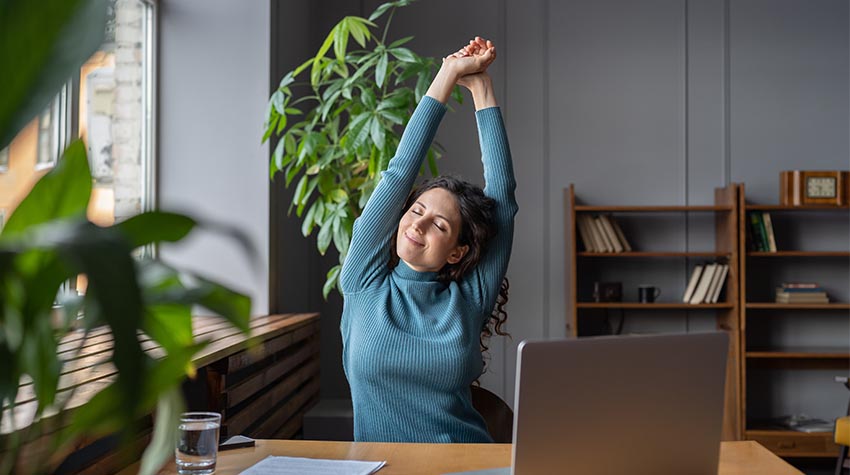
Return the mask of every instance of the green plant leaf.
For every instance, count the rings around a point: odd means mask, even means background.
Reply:
[[[332,191],[329,195],[332,200],[337,203],[345,203],[348,199],[348,195],[345,190],[341,189],[342,188],[337,188]]]
[[[293,198],[293,203],[296,204],[301,203],[303,199],[306,190],[307,176],[303,175],[296,186]]]
[[[393,42],[389,45],[389,48],[395,48],[407,43],[413,39],[415,37],[411,36],[407,36],[407,37],[402,38]]]
[[[45,108],[61,88],[103,42],[107,11],[107,0],[47,0],[36,2],[28,0],[5,0],[0,8],[0,60],[5,72],[0,97],[0,149],[5,148],[20,130]]]
[[[371,121],[371,128],[370,132],[371,138],[373,142],[379,149],[383,149],[385,145],[385,141],[386,131],[378,117],[374,117]]]
[[[317,239],[317,247],[321,255],[325,255],[326,252],[331,242],[332,236],[332,224],[327,222],[320,224],[320,230]]]
[[[400,47],[392,48],[388,51],[395,56],[395,57],[404,62],[408,62],[413,63],[418,62],[419,58],[410,50],[406,48]]]
[[[388,62],[388,55],[384,50],[381,54],[377,63],[375,71],[375,81],[378,87],[382,87],[384,82],[385,77],[387,72]]]
[[[384,14],[386,11],[394,6],[392,2],[388,2],[381,5],[375,9],[368,19],[372,22]]]
[[[341,20],[334,29],[334,50],[336,59],[340,63],[344,63],[346,54],[348,38],[349,38],[349,17],[346,17]]]
[[[49,172],[38,181],[31,191],[19,205],[6,224],[0,238],[10,238],[21,234],[30,227],[56,219],[85,215],[92,187],[91,176],[83,142],[76,139],[67,149],[62,160]]]
[[[377,100],[374,91],[369,87],[361,87],[361,100],[366,108],[371,109],[375,109],[377,105]]]
[[[326,281],[323,287],[323,296],[326,300],[330,292],[333,289],[337,282],[342,265],[336,265],[328,272],[326,277]]]
[[[279,84],[278,88],[281,89],[285,88],[294,82],[294,77],[298,74],[293,71],[286,74],[281,80]]]
[[[174,456],[174,450],[177,440],[177,433],[174,429],[178,426],[181,414],[185,408],[181,393],[177,388],[173,388],[160,396],[156,406],[156,412],[153,437],[150,443],[145,450],[141,460],[140,475],[152,475],[157,472],[168,459]]]
[[[341,224],[341,219],[339,219],[334,221],[333,232],[333,241],[334,245],[339,252],[343,254],[347,254],[350,241],[350,234],[345,225]]]
[[[129,240],[131,247],[135,248],[150,244],[162,242],[177,242],[186,236],[197,224],[195,220],[184,215],[174,213],[158,211],[150,211],[134,216],[114,226]]]
[[[279,90],[274,92],[270,100],[273,106],[277,113],[282,115],[285,114],[285,99],[286,97],[284,93]]]
[[[311,205],[303,219],[301,229],[302,235],[306,237],[310,235],[314,226],[316,213],[318,206],[321,201],[317,200]]]
[[[284,130],[287,125],[287,116],[285,115],[280,115],[278,121],[276,132],[278,135]]]

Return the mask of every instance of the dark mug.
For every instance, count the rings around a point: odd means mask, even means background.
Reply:
[[[660,296],[661,292],[660,288],[653,286],[646,285],[642,285],[638,287],[638,301],[641,303],[653,303]]]

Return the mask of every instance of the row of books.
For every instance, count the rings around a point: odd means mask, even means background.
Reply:
[[[729,265],[716,262],[695,265],[683,297],[683,302],[692,304],[709,303],[717,303],[721,292],[724,286],[729,270]]]
[[[803,303],[807,304],[814,303],[829,303],[829,298],[825,290],[816,283],[810,282],[794,282],[792,283],[782,283],[781,286],[776,288],[776,303]]]
[[[612,215],[608,214],[593,215],[585,214],[578,214],[576,217],[576,222],[583,245],[586,252],[614,252],[616,253],[632,251],[632,248],[619,225]]]
[[[771,252],[776,252],[777,248],[775,236],[771,218],[769,212],[751,212],[749,215],[751,229],[750,249],[754,251]]]

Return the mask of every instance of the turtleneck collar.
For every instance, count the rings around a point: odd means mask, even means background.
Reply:
[[[398,264],[392,272],[397,276],[403,279],[424,282],[431,282],[438,281],[438,272],[420,272],[413,269],[402,260],[400,258]]]

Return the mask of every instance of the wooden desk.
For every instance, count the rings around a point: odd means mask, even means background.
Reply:
[[[387,465],[379,471],[377,475],[434,475],[460,471],[503,467],[511,464],[511,444],[427,444],[365,443],[283,440],[257,440],[257,447],[220,452],[215,475],[234,475],[270,455],[333,459],[370,460],[387,460]],[[718,475],[803,475],[798,471],[754,441],[721,442],[720,459]],[[177,473],[173,463],[159,473],[168,475]],[[131,468],[121,474],[134,473]]]

